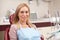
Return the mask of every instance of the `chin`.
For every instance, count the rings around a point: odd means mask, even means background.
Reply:
[[[24,19],[22,19],[22,21],[27,21]]]

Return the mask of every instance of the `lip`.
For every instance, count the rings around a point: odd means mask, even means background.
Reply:
[[[21,18],[26,19],[28,17],[23,17]]]
[[[26,16],[22,16],[22,18],[26,18]]]
[[[23,18],[27,18],[27,16],[20,16]]]

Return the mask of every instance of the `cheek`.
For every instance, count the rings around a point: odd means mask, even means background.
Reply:
[[[27,16],[29,17],[30,15],[28,12]]]
[[[21,14],[19,12],[18,16],[20,20],[21,17]]]

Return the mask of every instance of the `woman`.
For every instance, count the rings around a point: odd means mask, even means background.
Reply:
[[[15,24],[12,24],[9,32],[10,40],[40,40],[40,35],[38,31],[36,29],[35,25],[33,25],[33,24],[29,22],[30,13],[30,9],[27,4],[23,3],[21,4],[19,4],[15,12],[14,23]]]

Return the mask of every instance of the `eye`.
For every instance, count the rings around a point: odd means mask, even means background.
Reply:
[[[20,13],[28,13],[28,11],[20,11]]]
[[[28,13],[28,11],[25,12]]]
[[[24,13],[24,11],[21,11],[21,13]]]

